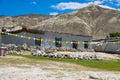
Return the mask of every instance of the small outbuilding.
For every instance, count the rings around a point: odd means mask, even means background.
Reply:
[[[105,52],[116,53],[118,49],[119,51],[120,47],[120,38],[111,38],[107,39],[97,40],[94,41],[98,42],[98,44],[94,44],[93,49],[94,47],[95,51],[100,51]]]
[[[67,48],[82,49],[80,48],[85,49],[83,48],[89,49],[91,48],[90,45],[89,45],[86,43],[92,40],[92,37],[90,36],[78,35],[62,33],[53,32],[47,31],[43,31],[35,32],[31,30],[29,31],[28,29],[26,32],[21,30],[22,31],[19,31],[11,32],[7,34],[3,34],[2,37],[2,43],[6,44],[10,44],[23,45],[25,42],[27,45],[36,46],[42,46],[40,47],[45,48],[54,47],[52,48],[59,47]]]

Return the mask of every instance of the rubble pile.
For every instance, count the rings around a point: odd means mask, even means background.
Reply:
[[[37,50],[41,49],[37,46],[30,46],[26,44],[21,45],[9,44],[5,45],[7,44],[3,44],[1,45],[7,47],[7,54],[21,54],[25,51],[29,51],[32,52],[36,50]]]
[[[78,52],[63,52],[65,53],[57,52],[46,53],[43,51],[37,50],[33,52],[32,51],[32,55],[36,56],[40,56],[52,58],[60,58],[73,59],[87,60],[101,60],[103,59],[99,56],[95,54],[85,54]]]
[[[61,47],[57,47],[55,48],[51,47],[44,50],[48,51],[47,52],[60,51],[64,51],[77,52],[94,52],[94,49],[86,49],[82,48],[80,49],[69,48]]]
[[[88,60],[96,60],[111,59],[118,59],[120,58],[115,56],[119,56],[117,54],[115,55],[105,53],[95,52],[93,51],[95,50],[89,49],[82,49],[76,50],[76,49],[60,48],[48,48],[44,50],[42,50],[42,48],[38,46],[30,46],[26,44],[21,45],[9,44],[6,45],[4,44],[1,45],[7,47],[7,54],[25,54],[27,50],[28,51],[30,56],[32,54],[34,56],[41,56],[51,58],[60,58],[73,59]]]

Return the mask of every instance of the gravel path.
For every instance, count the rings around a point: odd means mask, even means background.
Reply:
[[[9,67],[6,67],[0,68],[0,80],[120,80],[120,73],[118,72],[111,72],[95,71],[84,71],[82,70],[78,71],[70,70],[65,70],[58,67],[54,68],[50,68],[50,66],[43,68],[36,67],[26,68]]]
[[[41,62],[38,64],[33,65],[29,64],[16,64],[16,66],[15,66],[10,65],[10,63],[6,64],[8,65],[0,66],[0,80],[120,80],[120,72],[114,72],[102,71],[94,69],[89,69],[85,67],[78,65],[67,63],[53,62],[47,61],[49,62],[44,61],[46,62]],[[3,58],[4,60],[9,59],[13,59],[14,57],[14,60],[24,60],[24,58],[23,57],[13,56],[15,57],[11,56],[7,56],[3,57],[0,57],[2,61]],[[105,57],[116,58],[116,55],[107,54],[103,53],[98,53],[96,54],[104,57]],[[82,54],[88,54],[86,51],[85,53]],[[68,54],[70,53],[65,53]],[[0,63],[3,64],[5,63]],[[88,53],[90,54],[92,53]]]

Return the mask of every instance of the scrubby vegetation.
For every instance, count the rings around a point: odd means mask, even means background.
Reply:
[[[113,32],[109,33],[109,36],[112,37],[120,37],[120,32]]]
[[[100,61],[94,60],[80,60],[76,59],[78,60],[74,59],[69,59],[55,58],[51,58],[39,56],[25,55],[11,55],[14,56],[20,56],[32,59],[39,60],[41,61],[42,60],[54,61],[63,62],[72,63],[85,66],[87,67],[100,69],[104,70],[113,71],[120,71],[120,60],[104,60]]]

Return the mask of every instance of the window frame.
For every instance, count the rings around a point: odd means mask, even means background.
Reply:
[[[56,37],[55,38],[55,46],[58,47],[62,47],[62,38]],[[58,39],[58,40],[57,41],[57,39]]]
[[[35,45],[37,46],[41,46],[41,37],[40,38],[36,38],[35,41]],[[40,39],[40,40],[36,40],[39,39]]]

